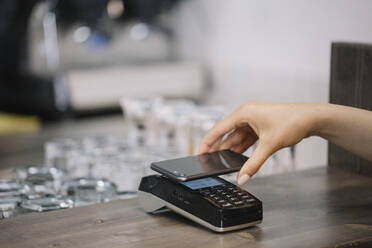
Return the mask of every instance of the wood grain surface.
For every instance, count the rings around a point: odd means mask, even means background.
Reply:
[[[31,247],[35,248],[48,247],[100,248],[105,247],[216,247],[372,247],[372,179],[337,169],[318,168],[305,171],[253,179],[244,187],[263,201],[264,211],[264,222],[258,226],[238,231],[222,234],[212,232],[174,213],[170,212],[155,215],[147,214],[140,208],[136,199],[115,201],[108,203],[51,212],[30,214],[0,221],[0,247],[12,248],[17,247]]]

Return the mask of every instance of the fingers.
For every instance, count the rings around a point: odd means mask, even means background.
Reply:
[[[244,152],[250,147],[257,141],[257,136],[255,135],[250,135],[241,143],[234,146],[230,148],[231,150],[237,153],[242,153]]]
[[[208,152],[214,152],[219,150],[219,147],[222,142],[222,138],[224,137],[221,137],[216,140],[218,141],[214,141],[216,142],[209,148]]]
[[[198,154],[202,154],[208,152],[210,148],[210,147],[211,146],[206,143],[202,141],[199,148],[198,153]]]
[[[243,142],[249,135],[244,128],[238,128],[235,130],[224,139],[220,144],[218,148],[221,150],[229,149],[239,144],[243,143]]]
[[[239,172],[237,181],[239,185],[242,185],[246,183],[250,177],[252,177],[259,169],[267,159],[270,156],[275,152],[276,152],[275,148],[268,142],[266,142],[260,141],[256,149],[253,153],[252,155],[243,166]]]
[[[222,139],[224,135],[232,130],[236,127],[240,120],[238,111],[236,111],[226,117],[217,123],[207,134],[203,139],[200,146],[198,154],[209,152],[210,150],[213,146],[215,142]]]
[[[217,137],[215,141],[210,143],[205,142],[205,136],[201,142],[199,149],[198,154],[202,154],[205,153],[210,152],[217,149],[217,148],[220,144],[222,142],[222,138],[224,137]]]

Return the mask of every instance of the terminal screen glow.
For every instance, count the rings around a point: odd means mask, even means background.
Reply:
[[[225,183],[215,178],[209,177],[207,178],[199,179],[186,182],[182,182],[182,184],[193,190],[198,189],[215,186],[219,185],[223,185]]]

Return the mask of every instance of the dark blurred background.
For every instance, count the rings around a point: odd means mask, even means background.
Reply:
[[[94,99],[87,103],[78,96],[74,99],[80,88],[75,81],[75,76],[90,80],[92,69],[100,70],[113,67],[127,69],[129,73],[148,69],[150,65],[162,64],[166,67],[180,61],[174,50],[175,43],[173,26],[169,25],[172,11],[182,1],[176,0],[159,0],[155,1],[141,0],[66,0],[60,1],[56,0],[44,1],[0,0],[0,46],[2,50],[0,57],[1,84],[0,89],[0,110],[17,113],[38,115],[45,120],[58,119],[78,113],[100,113],[118,108],[117,97],[98,93],[102,89],[107,88],[107,84],[100,82],[88,87],[94,87],[98,94],[94,94],[88,97]],[[125,81],[125,75],[113,75],[120,69],[110,73],[106,71],[101,74],[107,79],[113,76],[113,81]],[[123,95],[130,84],[123,86],[117,85],[113,82],[113,90]],[[86,93],[92,90],[83,86],[81,90]],[[139,78],[142,83],[146,84],[148,80]],[[82,101],[82,106],[78,105]]]

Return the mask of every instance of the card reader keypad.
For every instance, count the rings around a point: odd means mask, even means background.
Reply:
[[[212,201],[219,206],[223,208],[242,207],[246,207],[246,206],[254,204],[256,201],[249,193],[235,186],[231,185],[223,185],[220,186],[204,188],[199,191],[202,195]]]

